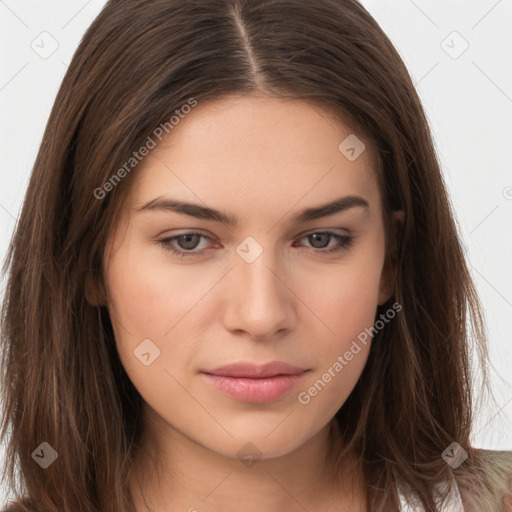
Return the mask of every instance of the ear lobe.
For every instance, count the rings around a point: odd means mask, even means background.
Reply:
[[[84,284],[85,292],[85,296],[90,305],[95,306],[105,306],[106,304],[105,298],[97,282],[95,282],[91,274],[88,274],[85,279],[85,286]]]
[[[397,210],[392,213],[392,227],[393,231],[392,240],[390,241],[383,268],[381,275],[378,304],[381,305],[385,304],[393,295],[397,271],[396,266],[398,241],[398,235],[404,219],[404,210]]]

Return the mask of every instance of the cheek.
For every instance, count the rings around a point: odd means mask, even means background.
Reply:
[[[308,281],[303,288],[304,302],[314,311],[325,326],[333,342],[328,345],[341,349],[351,339],[356,336],[367,327],[373,325],[378,303],[378,296],[380,281],[380,272],[379,261],[372,261],[368,260],[344,264],[321,274],[316,274],[314,278]]]
[[[356,286],[347,286],[337,291],[336,300],[329,300],[324,296],[318,299],[319,310],[323,313],[322,320],[329,328],[329,333],[316,338],[316,364],[310,377],[298,392],[297,400],[301,407],[305,407],[308,415],[324,419],[331,418],[345,402],[357,383],[366,364],[372,342],[371,329],[374,324],[376,309],[374,293]]]
[[[169,265],[165,257],[151,260],[147,253],[147,248],[138,250],[135,243],[129,249],[118,253],[108,269],[107,285],[111,301],[110,308],[117,321],[130,332],[132,337],[150,337],[161,338],[197,303],[208,289],[208,283],[200,280],[194,280],[190,270],[182,270],[192,268]]]
[[[172,369],[174,361],[186,362],[195,349],[186,333],[186,321],[182,321],[198,299],[193,287],[186,286],[179,271],[171,275],[160,265],[147,263],[148,258],[139,257],[134,249],[123,253],[119,252],[109,267],[106,281],[110,298],[109,311],[117,349],[121,362],[132,383],[146,402],[164,411],[173,406],[178,407],[185,399],[181,394],[180,387],[172,377],[168,370]],[[171,343],[172,351],[168,344],[174,340],[187,340],[187,343]]]
[[[346,400],[356,384],[365,366],[370,349],[377,307],[380,270],[378,259],[369,258],[365,260],[360,259],[358,264],[341,265],[329,275],[316,276],[315,285],[311,282],[304,289],[307,304],[318,316],[324,326],[321,336],[317,336],[315,342],[317,358],[317,364],[311,376],[302,388],[298,400],[300,404],[321,417],[334,415]]]
[[[194,307],[208,288],[200,285],[194,286],[188,274],[178,269],[171,273],[168,268],[158,264],[147,264],[148,258],[137,252],[136,247],[123,252],[119,251],[106,272],[106,280],[109,296],[109,312],[119,355],[127,372],[137,380],[137,376],[141,371],[146,374],[145,367],[137,357],[142,342],[146,343],[152,359],[154,353],[159,355],[150,366],[153,374],[156,368],[165,368],[171,355],[175,357],[187,356],[179,353],[189,351],[193,348],[190,343],[173,345],[173,351],[166,350],[166,345],[170,339],[183,338],[187,315]],[[151,340],[150,344],[143,340]]]

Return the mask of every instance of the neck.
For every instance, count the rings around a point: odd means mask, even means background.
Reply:
[[[143,449],[137,460],[129,485],[136,512],[186,511],[190,512],[237,511],[242,507],[245,512],[270,512],[314,510],[324,512],[347,510],[364,510],[364,489],[359,472],[355,470],[355,457],[348,457],[336,472],[336,454],[341,442],[337,425],[334,420],[294,452],[275,458],[244,461],[216,453],[188,438],[168,425],[155,422],[145,422],[153,428],[146,429],[142,444]]]

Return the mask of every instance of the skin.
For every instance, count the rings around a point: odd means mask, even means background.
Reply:
[[[328,112],[305,102],[250,96],[236,96],[197,105],[135,169],[129,196],[105,252],[105,276],[109,308],[120,358],[129,376],[145,401],[143,445],[145,452],[136,465],[130,487],[138,512],[239,510],[241,501],[246,512],[366,510],[363,476],[351,470],[351,456],[344,460],[339,478],[335,478],[331,446],[336,431],[332,419],[352,391],[366,363],[370,342],[306,405],[299,403],[297,394],[310,388],[349,348],[359,334],[374,324],[377,307],[392,296],[394,274],[387,262],[381,198],[373,171],[370,145],[355,161],[349,161],[337,148],[352,131]],[[251,404],[221,394],[204,381],[199,371],[238,361],[268,362],[276,359],[310,370],[302,382],[287,395],[271,403]],[[162,195],[214,208],[238,217],[237,227],[166,211],[136,209]],[[370,208],[357,207],[300,225],[289,220],[298,212],[350,194],[365,198]],[[158,241],[192,231],[206,235],[187,245],[174,238],[174,248],[203,254],[182,258],[165,249]],[[353,236],[352,246],[336,253],[321,252],[339,245],[334,237],[317,240],[305,235],[326,231]],[[255,239],[264,252],[250,264],[235,251],[248,235]],[[151,339],[161,354],[147,367],[133,353],[144,339]],[[257,448],[261,458],[250,468],[236,454],[249,442]]]

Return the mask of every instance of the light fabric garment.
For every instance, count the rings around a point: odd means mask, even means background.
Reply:
[[[453,481],[450,492],[443,505],[442,512],[464,512],[464,508],[462,502],[458,487],[455,481]],[[405,495],[403,488],[397,484],[397,488],[400,499],[400,512],[425,512],[425,510],[416,496],[410,497]],[[439,491],[443,490],[448,484],[443,487],[438,487]]]

